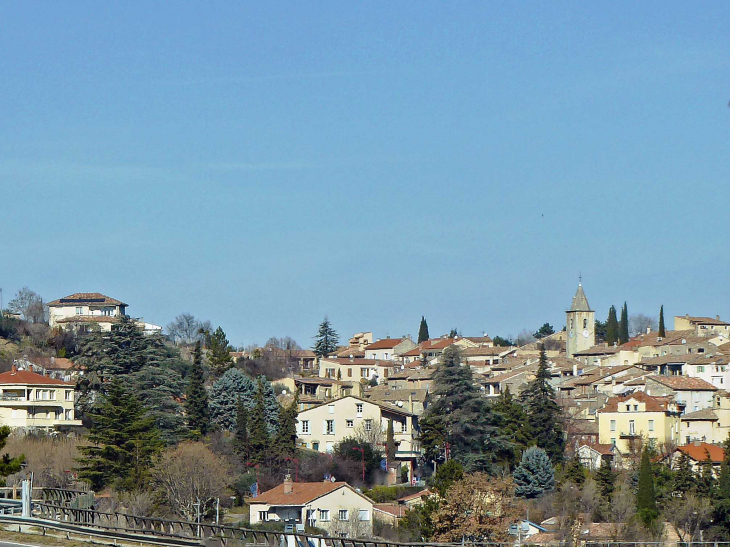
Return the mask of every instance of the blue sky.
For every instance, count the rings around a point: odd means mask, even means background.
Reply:
[[[121,3],[79,2],[20,2],[0,4],[0,184],[3,212],[1,285],[6,299],[25,284],[49,300],[80,291],[98,291],[128,302],[130,314],[164,325],[183,311],[222,325],[232,343],[243,345],[289,334],[306,347],[325,313],[343,337],[368,329],[377,336],[415,334],[424,314],[435,336],[457,326],[464,334],[514,335],[548,321],[560,328],[581,272],[589,301],[603,319],[609,306],[627,301],[630,312],[681,314],[730,315],[727,194],[730,183],[730,7],[728,3],[440,2],[155,2]]]

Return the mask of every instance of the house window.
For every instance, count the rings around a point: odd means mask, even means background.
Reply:
[[[259,521],[264,522],[268,521],[268,511],[259,511],[258,513],[259,517]]]
[[[315,451],[319,451],[319,442],[313,442],[312,445],[312,449]]]
[[[587,319],[583,319],[583,328],[586,329],[587,327]]]
[[[697,366],[697,373],[704,373],[704,366]]]
[[[82,307],[76,307],[75,315],[82,315],[83,311]]]
[[[372,421],[371,419],[367,419],[366,421],[365,419],[365,431],[372,431]]]
[[[638,405],[634,405],[634,410],[635,412],[639,410],[639,409]]]
[[[326,377],[329,378],[334,378],[335,376],[335,369],[333,368],[327,368],[326,371]]]
[[[406,422],[402,422],[400,423],[401,429],[401,433],[406,433],[407,431],[407,427]]]
[[[367,368],[361,368],[360,373],[361,371],[361,378],[368,378],[369,376],[369,369]]]
[[[388,358],[388,353],[384,353],[384,359],[387,360]]]
[[[362,417],[363,409],[363,404],[361,403],[357,403],[356,405],[356,409],[357,417]]]
[[[630,420],[629,423],[629,433],[630,435],[634,435],[635,433],[635,422],[634,420]]]
[[[347,369],[347,376],[351,378],[352,376],[352,369],[351,367]]]
[[[71,390],[66,390],[65,393],[65,400],[68,401],[73,401],[73,391]]]
[[[631,408],[630,409],[631,405],[626,405],[626,411],[629,412],[630,412]]]
[[[347,509],[340,509],[338,513],[338,519],[342,521],[346,521],[349,520],[349,513]]]
[[[302,434],[308,434],[310,433],[309,420],[304,420],[300,423],[302,424],[301,428],[302,432]]]
[[[358,513],[358,519],[361,521],[369,521],[370,519],[370,514],[369,510],[365,509],[360,509]]]
[[[333,405],[328,405],[328,410],[329,414],[334,414],[335,412],[335,406]]]
[[[346,424],[347,428],[353,428],[354,426],[354,422],[352,419],[348,419],[347,421],[346,419]]]
[[[327,420],[325,423],[325,434],[330,435],[334,435],[335,429],[335,425],[334,420]]]
[[[649,420],[648,423],[648,430],[650,431],[654,431],[654,420]]]
[[[616,431],[616,420],[611,420],[610,423],[610,431]]]
[[[326,522],[330,522],[330,510],[320,509],[319,512],[319,520]]]
[[[73,420],[73,410],[66,410],[65,413],[65,418],[68,422],[69,421]]]

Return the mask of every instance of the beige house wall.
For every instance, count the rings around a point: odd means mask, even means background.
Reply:
[[[665,444],[671,442],[680,442],[680,420],[678,416],[670,416],[663,412],[646,412],[644,403],[632,402],[630,400],[624,403],[620,403],[620,407],[630,403],[633,409],[634,403],[639,405],[638,411],[598,412],[599,434],[599,444],[614,444],[621,453],[629,453],[631,448],[631,439],[622,436],[630,433],[630,421],[634,422],[634,432],[635,438],[642,438],[650,441],[654,440],[655,444]],[[612,428],[612,421],[616,422]]]
[[[0,386],[0,424],[9,426],[13,429],[39,429],[50,430],[59,427],[76,427],[81,426],[81,421],[75,419],[74,398],[74,391],[73,386],[38,385],[34,386],[9,384]]]

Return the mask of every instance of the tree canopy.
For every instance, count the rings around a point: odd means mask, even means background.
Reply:
[[[313,350],[316,355],[320,357],[326,357],[333,353],[337,350],[339,338],[336,331],[332,327],[329,320],[326,316],[319,326],[318,334],[316,335]]]

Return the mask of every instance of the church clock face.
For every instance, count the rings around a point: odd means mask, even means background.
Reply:
[[[583,330],[582,335],[586,338],[588,338],[590,333],[589,332],[587,329],[585,330]]]

